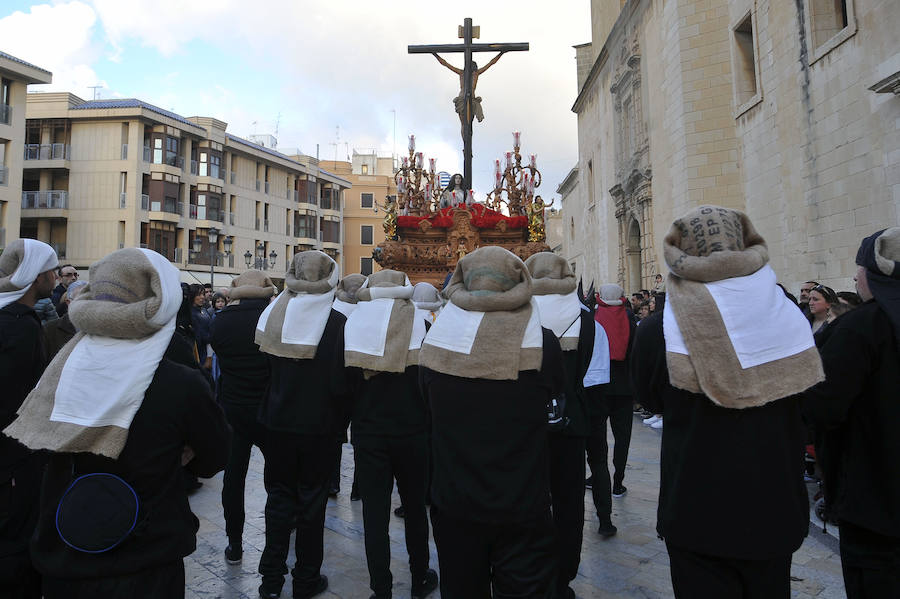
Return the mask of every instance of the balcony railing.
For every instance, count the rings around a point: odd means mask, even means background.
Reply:
[[[0,185],[6,186],[8,183],[8,167],[0,166]]]
[[[260,230],[261,220],[262,219],[256,218],[255,223],[255,228],[256,230]]]
[[[260,180],[256,180],[255,188],[257,192],[260,191],[261,187],[261,182]]]
[[[196,219],[214,221],[225,223],[225,214],[223,211],[213,208],[191,204],[189,207],[189,218]]]
[[[68,209],[68,192],[60,190],[50,190],[48,191],[27,191],[22,193],[22,209]]]
[[[141,194],[141,210],[145,211],[149,210],[150,199],[148,194]]]
[[[121,151],[121,159],[123,160],[127,160],[128,156],[128,144],[122,144]]]
[[[269,220],[267,219],[266,218],[263,222],[263,230],[264,232],[268,232],[269,230]]]
[[[143,153],[142,158],[143,162],[147,162],[147,163],[151,162],[152,156],[152,149],[148,146],[144,146],[143,149]]]
[[[292,194],[289,197],[290,200],[292,198],[294,202],[298,202],[299,200],[299,192],[296,190],[292,190]]]
[[[235,183],[236,185],[236,172],[231,172],[230,175],[230,184],[234,185]]]
[[[184,169],[184,158],[172,152],[168,152],[167,154],[165,163],[169,166]]]
[[[11,121],[12,107],[4,104],[0,104],[0,123],[8,125],[12,122]]]
[[[190,164],[190,173],[193,175],[197,175],[199,171],[198,170],[198,164],[197,160],[191,159]]]
[[[235,225],[236,217],[234,212],[229,212],[228,215],[228,223],[231,225]]]
[[[183,203],[166,199],[168,200],[159,201],[155,200],[150,202],[150,211],[159,212],[165,212],[174,214],[183,215]]]
[[[267,180],[265,183],[265,193],[268,194],[270,193],[270,184]]]
[[[24,149],[24,160],[68,160],[70,155],[70,145],[62,143],[54,143],[52,144],[25,144]]]
[[[127,193],[125,192],[121,192],[120,194],[119,209],[126,208],[127,198]]]

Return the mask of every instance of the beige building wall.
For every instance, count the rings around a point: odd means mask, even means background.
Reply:
[[[212,227],[220,231],[215,247],[215,285],[228,285],[232,276],[246,269],[248,253],[251,267],[261,266],[280,279],[295,252],[304,249],[323,249],[341,262],[341,204],[350,183],[319,167],[315,159],[303,156],[289,157],[227,133],[227,123],[207,117],[182,117],[136,100],[84,101],[69,93],[29,94],[23,184],[21,234],[55,244],[63,260],[82,268],[120,247],[148,247],[165,255],[183,271],[185,281],[210,281],[210,247],[207,233]],[[192,252],[194,238],[200,238],[200,253]],[[230,255],[225,256],[226,238],[232,241]],[[175,152],[168,152],[170,142],[177,145]]]
[[[900,36],[900,12],[890,0],[846,0],[847,23],[832,8],[841,2],[754,0],[629,0],[620,8],[607,1],[595,0],[592,4],[596,58],[584,76],[585,45],[576,47],[576,66],[582,83],[573,109],[578,115],[579,146],[578,183],[584,192],[563,199],[563,219],[569,229],[568,255],[602,281],[619,281],[629,292],[648,287],[657,272],[666,273],[660,245],[673,219],[698,205],[712,203],[745,210],[768,242],[772,265],[784,284],[795,291],[802,281],[815,279],[839,289],[852,289],[853,260],[860,238],[882,228],[897,225],[900,209]],[[606,37],[597,38],[605,23],[614,23]]]
[[[351,162],[322,161],[323,166],[352,183],[352,188],[345,193],[344,216],[343,214],[345,270],[345,274],[373,272],[382,269],[372,258],[372,253],[376,246],[385,240],[383,225],[383,206],[388,195],[396,196],[397,192],[394,177],[394,166],[392,157],[378,156],[374,150],[354,150]],[[371,233],[371,243],[364,243],[363,234],[364,228]]]
[[[19,231],[24,153],[27,84],[51,83],[52,73],[0,51],[0,113],[0,252],[9,243],[19,238]]]

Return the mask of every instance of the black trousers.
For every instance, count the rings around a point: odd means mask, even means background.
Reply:
[[[340,440],[336,440],[335,443],[336,444],[335,457],[333,461],[333,465],[328,485],[329,491],[333,490],[338,493],[340,489],[340,474],[342,459],[342,450],[343,442]]]
[[[533,520],[512,524],[493,524],[464,520],[448,516],[434,505],[430,509],[441,574],[440,589],[442,599],[543,599],[549,595],[555,570],[555,538],[552,519],[550,513]]]
[[[35,452],[11,469],[0,472],[0,599],[39,599],[41,595],[41,577],[33,567],[29,554],[28,544],[36,525],[39,512],[39,499],[45,457]]]
[[[396,478],[399,495],[405,511],[405,537],[412,580],[422,580],[429,565],[428,526],[425,505],[426,456],[428,449],[425,433],[400,437],[357,436],[353,441],[358,489],[362,500],[365,537],[365,548],[370,578],[370,587],[378,595],[390,596],[393,578],[390,569],[390,549],[389,528],[393,483]]]
[[[43,585],[44,599],[183,599],[185,595],[185,576],[183,560],[179,559],[167,564],[124,576],[95,579],[60,579],[44,578]]]
[[[591,417],[591,434],[587,446],[588,460],[593,478],[592,496],[597,514],[601,521],[609,520],[612,511],[611,494],[612,485],[623,483],[631,435],[633,419],[632,396],[609,396],[599,397],[599,391],[588,391],[595,394],[591,399],[590,409]],[[613,460],[614,472],[611,486],[608,466],[607,419],[610,425],[614,439]]]
[[[791,555],[765,560],[747,560],[709,556],[677,548],[667,543],[672,581],[676,599],[790,599],[790,579]]]
[[[265,512],[265,547],[259,562],[259,570],[264,588],[269,591],[280,591],[283,585],[291,534],[296,526],[297,533],[295,543],[296,564],[292,572],[294,593],[299,594],[317,583],[324,554],[323,539],[328,487],[336,444],[333,435],[301,435],[269,430],[265,446],[264,482],[267,493]]]
[[[577,574],[580,562],[584,519],[584,489],[585,467],[584,463],[585,439],[581,437],[575,437],[558,434],[549,434],[550,463],[550,479],[553,520],[556,531],[556,552],[558,561],[557,584],[558,589],[564,589]]]
[[[261,448],[266,435],[265,428],[257,421],[258,405],[226,404],[222,406],[227,420],[232,429],[232,435],[229,456],[223,475],[222,502],[227,534],[230,542],[240,542],[245,522],[245,481],[249,465],[252,446],[256,445]]]
[[[847,599],[877,599],[889,597],[894,598],[900,597],[900,539],[885,536],[847,522],[842,522],[840,526],[840,547],[842,566]]]

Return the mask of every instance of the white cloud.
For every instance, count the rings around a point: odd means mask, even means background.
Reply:
[[[92,41],[93,31],[97,20],[93,7],[78,1],[65,3],[34,5],[27,13],[18,11],[0,19],[0,42],[4,51],[52,72],[54,81],[49,85],[32,86],[31,90],[65,90],[89,97],[89,85],[107,85],[99,79],[92,65],[98,60],[102,51]]]

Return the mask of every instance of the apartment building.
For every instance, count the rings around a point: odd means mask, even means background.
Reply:
[[[381,268],[372,258],[372,250],[385,239],[382,223],[384,214],[382,207],[387,196],[396,197],[397,191],[394,176],[395,166],[393,158],[388,156],[378,156],[375,150],[354,150],[350,161],[321,161],[321,165],[331,172],[351,182],[353,188],[346,194],[343,215],[345,272],[368,275]]]
[[[148,247],[165,256],[182,270],[182,279],[188,282],[210,282],[212,266],[215,286],[229,285],[231,277],[250,267],[272,271],[273,278],[281,278],[294,252],[318,248],[342,262],[341,211],[343,192],[351,186],[347,180],[319,168],[316,159],[304,156],[290,157],[227,132],[227,123],[208,117],[184,117],[137,99],[85,101],[70,93],[28,94],[23,165],[20,236],[40,239],[56,247],[61,259],[82,268],[119,247]]]
[[[27,84],[50,84],[52,76],[50,72],[0,51],[0,250],[19,237],[20,203],[22,185],[23,147],[25,135]]]

